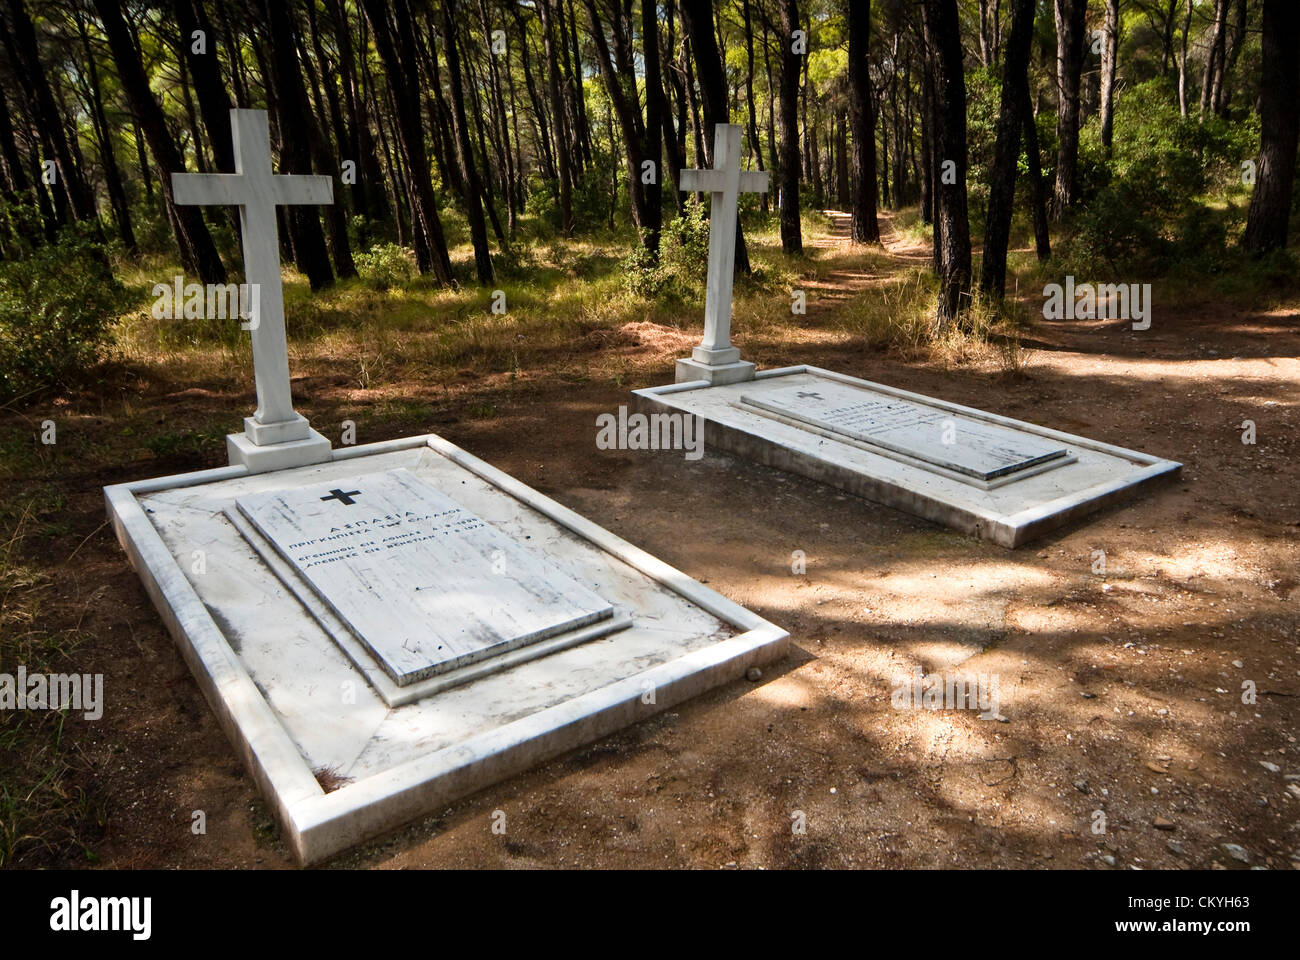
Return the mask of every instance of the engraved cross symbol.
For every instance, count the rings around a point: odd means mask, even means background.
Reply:
[[[345,505],[353,505],[355,502],[352,498],[361,494],[359,490],[347,491],[346,492],[336,488],[330,491],[330,495],[319,498],[322,501],[336,500]]]
[[[802,398],[807,398],[824,399],[818,392],[805,392],[801,391],[797,393],[797,397]]]

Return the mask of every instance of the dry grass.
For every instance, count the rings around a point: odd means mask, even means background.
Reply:
[[[79,849],[90,859],[88,843],[103,817],[96,801],[79,785],[89,766],[64,735],[65,712],[52,710],[0,710],[0,869],[20,858],[28,862],[63,860]],[[0,671],[13,675],[21,664],[31,674],[56,672],[82,640],[75,632],[52,632],[43,626],[42,605],[51,587],[50,575],[22,561],[22,546],[30,528],[40,521],[36,497],[24,503],[4,544],[0,548]]]

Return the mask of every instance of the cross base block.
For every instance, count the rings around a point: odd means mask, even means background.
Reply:
[[[245,433],[227,435],[227,447],[228,455],[231,465],[244,465],[250,474],[299,467],[328,461],[331,457],[331,444],[328,439],[313,429],[308,428],[307,436],[302,439],[264,445],[255,445]]]
[[[693,381],[706,381],[712,385],[725,385],[755,379],[756,367],[754,363],[746,361],[737,361],[719,364],[702,363],[693,358],[677,359],[675,379],[679,383]]]

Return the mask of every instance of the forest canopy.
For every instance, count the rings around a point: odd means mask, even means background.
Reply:
[[[419,276],[435,286],[490,286],[527,268],[531,245],[620,236],[629,286],[646,297],[690,287],[702,253],[707,200],[678,190],[682,168],[711,166],[715,123],[741,125],[745,167],[771,172],[771,192],[743,197],[735,269],[750,273],[745,235],[773,222],[785,255],[802,254],[802,216],[829,207],[850,212],[855,243],[879,243],[881,211],[912,209],[933,242],[934,328],[961,322],[973,302],[997,303],[1007,292],[1008,250],[1029,243],[1040,261],[1118,278],[1254,270],[1278,280],[1292,271],[1285,249],[1294,208],[1300,5],[1286,0],[678,0],[643,4],[627,0],[170,0],[0,0],[0,389],[18,396],[90,367],[127,292],[115,278],[143,263],[174,264],[203,283],[224,283],[241,269],[235,212],[174,204],[169,173],[234,170],[229,109],[246,106],[268,111],[278,171],[333,176],[335,204],[280,209],[282,254],[316,291],[355,278],[380,290]]]

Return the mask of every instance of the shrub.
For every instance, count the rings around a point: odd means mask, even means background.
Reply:
[[[122,303],[124,288],[113,276],[104,246],[70,228],[62,233],[56,243],[36,247],[25,258],[0,264],[0,395],[13,398],[53,386],[67,386],[101,359],[110,339],[110,327]]]
[[[686,214],[668,221],[661,233],[659,257],[657,265],[642,243],[638,242],[621,264],[627,287],[632,293],[643,296],[669,296],[681,299],[699,299],[705,287],[709,253],[709,222],[697,197],[691,194],[686,203]]]
[[[414,265],[411,255],[404,247],[391,243],[373,245],[368,252],[356,255],[355,262],[359,276],[373,289],[383,291],[403,284],[410,280],[414,273]]]
[[[1224,261],[1232,219],[1241,213],[1231,207],[1221,210],[1217,195],[1240,186],[1240,160],[1253,156],[1258,137],[1256,120],[1230,121],[1214,115],[1181,117],[1166,80],[1140,84],[1116,100],[1113,158],[1105,158],[1096,121],[1088,125],[1080,139],[1080,179],[1083,205],[1074,222],[1075,233],[1067,247],[1067,258],[1085,270],[1106,266],[1115,271],[1143,270],[1162,273],[1175,267],[1196,272],[1216,272]]]

